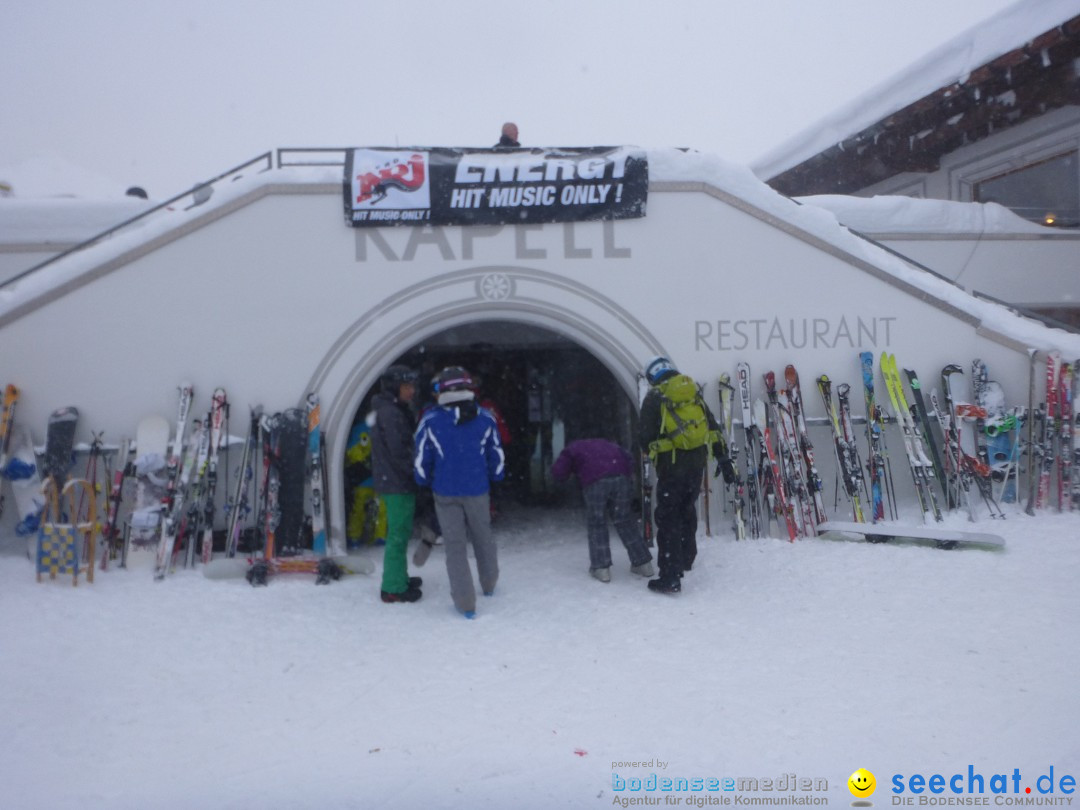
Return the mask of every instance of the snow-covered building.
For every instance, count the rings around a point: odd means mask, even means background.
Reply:
[[[1080,2],[1073,0],[1016,3],[924,56],[886,83],[863,94],[755,161],[754,173],[782,193],[831,208],[843,222],[969,288],[1080,327]],[[940,205],[881,200],[869,206],[837,199],[837,194],[864,198],[897,196],[958,203],[1000,204],[1017,215],[1012,219],[995,209],[975,206],[970,214],[946,218]]]
[[[823,208],[795,203],[759,181],[750,171],[708,155],[678,150],[613,149],[582,157],[569,150],[385,150],[384,177],[357,193],[357,171],[343,173],[343,163],[371,150],[343,150],[311,160],[289,149],[269,154],[212,184],[144,212],[143,216],[41,266],[19,270],[0,283],[0,337],[6,378],[23,389],[17,416],[41,443],[48,415],[60,405],[80,409],[79,441],[104,430],[107,444],[131,435],[142,416],[175,414],[177,384],[190,380],[196,391],[194,413],[204,412],[215,387],[224,386],[234,409],[231,433],[243,435],[248,405],[272,412],[299,405],[312,390],[320,395],[328,450],[332,530],[344,532],[344,459],[348,438],[384,368],[399,360],[430,371],[458,363],[479,372],[490,395],[517,429],[511,462],[534,490],[545,481],[533,452],[537,435],[551,428],[554,442],[609,430],[628,442],[637,416],[637,375],[652,356],[663,353],[705,385],[713,403],[720,373],[734,374],[737,361],[750,362],[754,397],[762,393],[761,373],[796,364],[809,391],[818,375],[858,384],[860,351],[890,352],[931,380],[945,364],[984,359],[1014,404],[1028,401],[1029,349],[1060,349],[1066,358],[1080,358],[1080,337],[1049,328],[969,293],[848,230]],[[424,224],[434,208],[378,210],[409,182],[394,160],[414,161],[449,151],[468,186],[448,193],[451,207],[500,200],[502,223]],[[631,209],[555,222],[525,218],[548,204],[554,177],[573,191],[556,193],[563,203],[619,198]],[[636,166],[638,184],[604,182],[630,162]],[[824,422],[820,398],[806,396],[809,414]]]

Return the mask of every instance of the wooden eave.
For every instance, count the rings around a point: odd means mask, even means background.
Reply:
[[[903,172],[933,172],[939,168],[941,156],[1065,105],[1080,104],[1080,15],[975,69],[964,80],[945,86],[889,115],[870,126],[766,181],[775,189],[790,196],[822,194],[849,194]]]

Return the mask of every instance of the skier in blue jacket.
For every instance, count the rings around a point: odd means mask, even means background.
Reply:
[[[485,595],[493,594],[498,577],[497,549],[491,533],[489,494],[491,482],[502,480],[505,473],[505,459],[495,417],[475,402],[475,384],[470,374],[461,367],[447,367],[436,376],[434,386],[438,404],[423,416],[415,434],[414,480],[421,486],[431,488],[445,546],[446,563],[454,606],[467,618],[475,618],[476,596],[466,543],[472,541],[481,588]]]

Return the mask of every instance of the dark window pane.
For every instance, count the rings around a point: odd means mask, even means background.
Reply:
[[[974,188],[974,200],[978,202],[996,202],[1009,208],[1022,217],[1035,222],[1062,227],[1080,227],[1080,170],[1077,152],[1064,155],[977,183]]]

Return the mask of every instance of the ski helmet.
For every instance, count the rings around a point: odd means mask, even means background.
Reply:
[[[417,373],[412,369],[407,366],[396,364],[387,368],[383,373],[380,379],[381,385],[383,391],[392,392],[396,394],[401,385],[408,383],[415,383],[417,379]]]
[[[433,382],[434,393],[439,394],[451,391],[474,390],[476,386],[473,378],[464,368],[457,366],[452,366],[445,368],[437,374]]]
[[[656,385],[669,377],[678,373],[678,369],[668,358],[661,356],[657,356],[648,363],[645,369],[645,376],[650,385]]]

